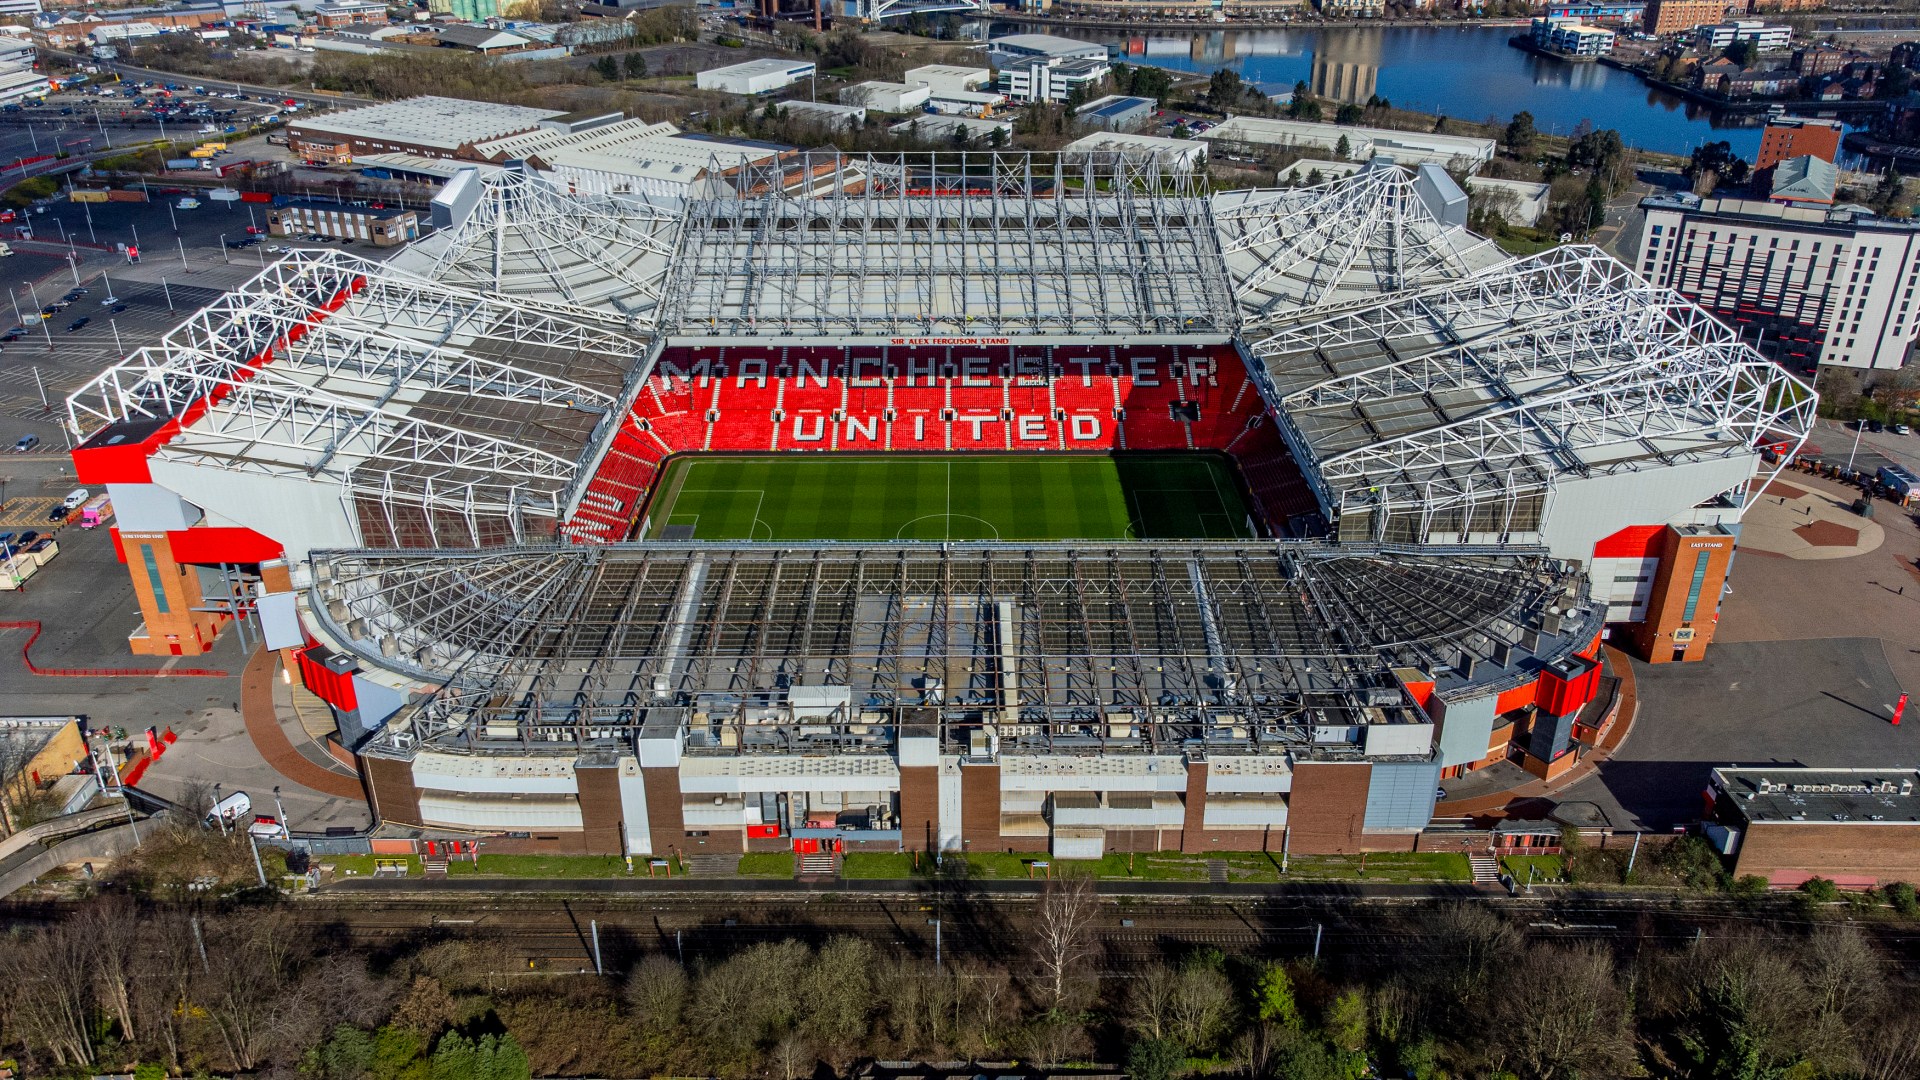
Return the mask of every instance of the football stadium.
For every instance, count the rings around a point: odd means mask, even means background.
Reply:
[[[1608,722],[1601,643],[1662,663],[1697,659],[1709,644],[1744,505],[1777,452],[1806,438],[1813,395],[1698,308],[1586,246],[1511,258],[1465,228],[1465,197],[1443,170],[1375,160],[1349,178],[1307,188],[1225,191],[1151,162],[993,152],[861,158],[820,152],[728,171],[683,197],[576,194],[531,167],[456,174],[433,203],[433,233],[385,263],[340,250],[292,253],[69,398],[81,482],[106,485],[141,610],[128,616],[134,653],[196,655],[239,621],[334,711],[336,755],[360,771],[384,836],[513,850],[623,853],[973,849],[1087,858],[1118,850],[1345,852],[1405,848],[1429,821],[1442,779],[1508,759],[1546,778],[1564,773]]]

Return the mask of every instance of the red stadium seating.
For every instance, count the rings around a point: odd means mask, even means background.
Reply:
[[[582,543],[618,540],[630,533],[664,457],[676,452],[1109,450],[1215,449],[1237,458],[1257,508],[1277,535],[1323,529],[1314,497],[1269,417],[1257,387],[1232,345],[1022,346],[988,345],[783,345],[776,343],[666,349],[590,481],[566,533]]]

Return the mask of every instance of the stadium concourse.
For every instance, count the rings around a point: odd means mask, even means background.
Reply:
[[[241,618],[334,710],[342,752],[357,760],[385,836],[521,849],[627,853],[882,848],[1050,851],[1063,858],[1152,849],[1333,852],[1406,847],[1430,818],[1438,780],[1501,759],[1557,777],[1608,720],[1597,655],[1606,636],[1657,663],[1697,658],[1708,645],[1743,507],[1767,456],[1806,437],[1813,395],[1695,307],[1584,246],[1511,259],[1464,227],[1465,197],[1442,170],[1374,161],[1348,179],[1301,189],[1212,192],[1200,176],[1139,162],[994,153],[854,158],[833,154],[732,171],[682,200],[570,194],[527,169],[459,173],[433,202],[434,232],[385,265],[341,251],[292,254],[69,398],[80,479],[111,491],[140,608],[134,651],[192,655]],[[1024,540],[954,529],[960,515],[1015,522]]]

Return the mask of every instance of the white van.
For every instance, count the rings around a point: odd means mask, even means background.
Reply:
[[[91,496],[89,489],[83,488],[77,488],[70,492],[63,501],[64,508],[70,511],[76,510],[87,502]]]
[[[204,821],[204,825],[209,828],[222,828],[222,823],[229,828],[239,827],[244,821],[250,824],[251,818],[251,798],[244,792],[236,792],[217,803],[208,814]]]

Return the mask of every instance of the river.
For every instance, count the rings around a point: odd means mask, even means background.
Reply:
[[[1712,111],[1655,89],[1631,73],[1593,63],[1573,63],[1539,56],[1509,46],[1514,27],[1395,27],[1350,29],[1232,29],[1129,33],[1045,27],[1046,32],[1116,45],[1127,61],[1204,74],[1225,66],[1268,91],[1288,90],[1304,79],[1323,97],[1360,102],[1377,93],[1397,107],[1477,121],[1496,116],[1503,122],[1522,109],[1533,113],[1538,130],[1566,135],[1583,121],[1617,130],[1630,146],[1684,155],[1704,141],[1724,140],[1751,161],[1760,141],[1760,118],[1734,116],[1717,123]],[[993,35],[1043,29],[998,24]]]

